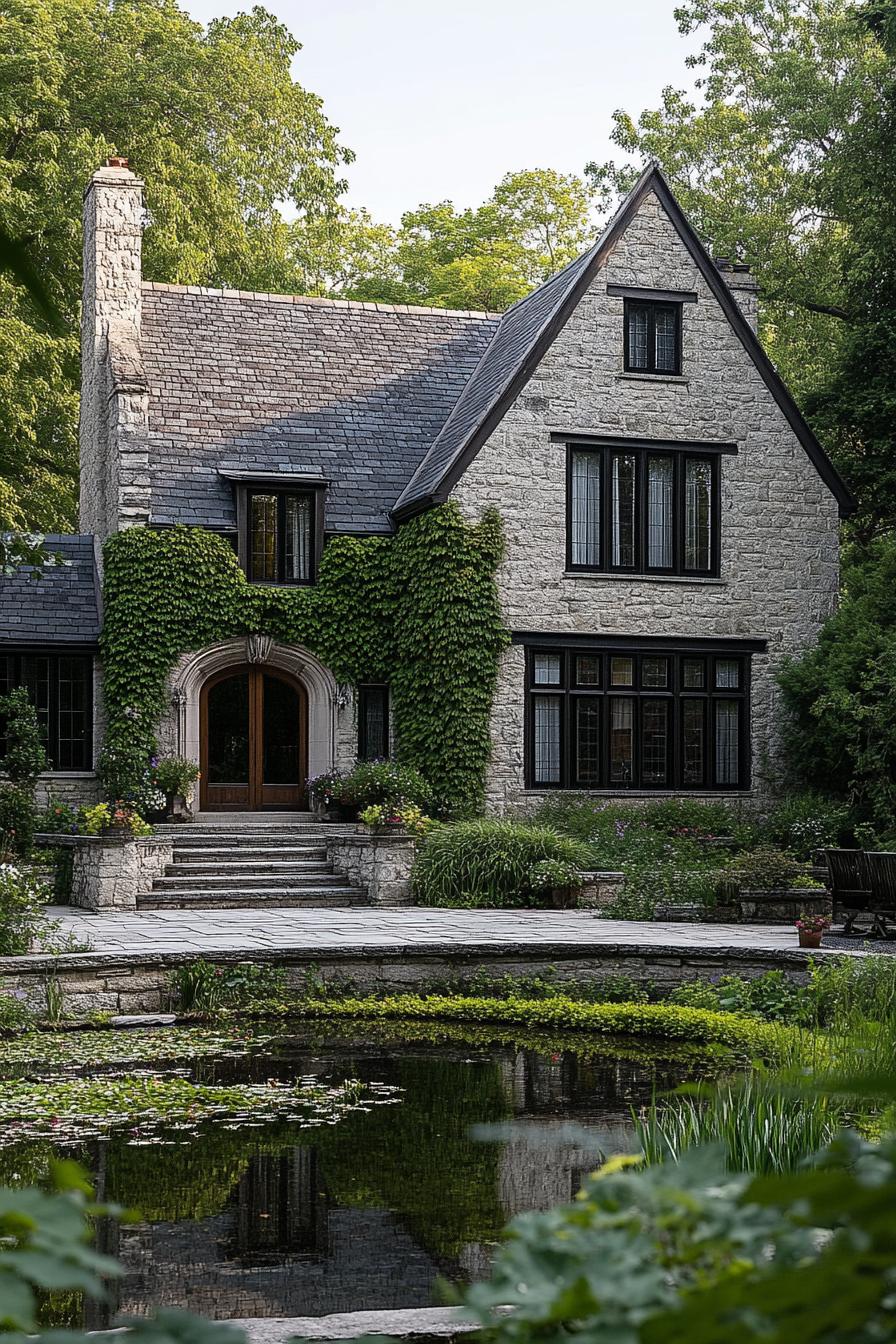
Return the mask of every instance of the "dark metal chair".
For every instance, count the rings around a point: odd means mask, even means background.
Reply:
[[[871,930],[872,935],[887,939],[896,937],[896,933],[890,933],[886,920],[896,921],[896,852],[880,852],[868,851],[864,857],[864,870],[870,889],[870,908],[874,917]]]
[[[844,918],[843,934],[848,935],[859,915],[866,911],[870,913],[872,905],[870,884],[866,871],[864,851],[857,849],[825,849],[824,853],[827,864],[835,919]]]

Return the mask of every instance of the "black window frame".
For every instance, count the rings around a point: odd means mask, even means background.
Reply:
[[[27,684],[22,671],[23,660],[31,658],[44,658],[49,661],[48,692],[48,705],[46,711],[39,714],[48,761],[47,773],[62,774],[79,774],[92,773],[94,768],[93,754],[94,748],[95,656],[92,650],[35,647],[7,648],[0,651],[0,694]],[[83,764],[58,764],[60,753],[60,717],[62,713],[60,686],[60,666],[63,660],[73,660],[82,666],[85,703],[85,731],[80,739],[68,738],[64,741],[81,741]],[[0,723],[0,760],[6,749],[2,723]]]
[[[379,683],[363,683],[357,687],[357,757],[359,761],[366,761],[390,758],[390,701],[388,684]],[[368,734],[368,717],[370,708],[374,701],[378,703],[382,714],[383,730],[383,752],[370,754],[367,744]]]
[[[324,540],[324,487],[309,485],[286,486],[280,483],[268,485],[262,479],[240,486],[238,493],[238,532],[237,550],[239,561],[249,583],[258,586],[276,586],[305,587],[316,583]],[[309,552],[309,576],[305,579],[287,578],[285,574],[285,549],[282,540],[285,534],[286,500],[291,497],[302,497],[311,500],[311,536]],[[252,569],[252,500],[256,497],[275,497],[277,505],[276,531],[276,579],[255,578]]]
[[[719,578],[721,563],[721,457],[730,450],[726,447],[713,450],[703,446],[656,444],[644,440],[601,442],[571,439],[567,441],[566,481],[566,570],[575,573],[609,573],[648,577]],[[599,513],[598,564],[585,564],[573,560],[573,481],[575,456],[584,454],[595,455],[599,461],[600,502]],[[709,463],[711,474],[711,514],[709,568],[688,567],[685,562],[687,464],[690,460]],[[668,566],[649,566],[648,459],[663,458],[671,461],[673,470],[672,507],[672,563]],[[612,459],[618,456],[632,456],[635,460],[635,496],[634,563],[630,566],[614,564],[612,560]]]
[[[662,377],[680,377],[682,372],[682,360],[683,302],[666,300],[626,297],[624,301],[624,344],[623,355],[625,372]],[[656,316],[659,309],[673,311],[675,318],[675,362],[672,368],[656,368]],[[647,334],[647,363],[643,365],[632,364],[630,357],[630,325],[632,312],[636,308],[646,309],[648,313]]]
[[[566,644],[561,640],[525,646],[525,788],[540,791],[577,791],[609,793],[737,793],[751,790],[751,651],[730,645],[697,648],[671,644],[625,646],[601,641]],[[539,696],[560,699],[559,781],[537,780],[535,773],[535,703]],[[627,782],[610,780],[610,703],[614,699],[634,700],[633,777]],[[643,782],[643,704],[652,700],[668,702],[666,737],[666,780],[662,783]],[[738,777],[733,783],[717,783],[716,757],[717,715],[713,705],[734,700],[738,706]],[[598,775],[589,781],[579,775],[575,733],[576,705],[584,699],[600,702]],[[703,703],[704,745],[703,772],[700,780],[685,781],[684,702]],[[558,683],[535,682],[535,659],[541,654],[560,658],[560,678]],[[667,659],[667,686],[643,685],[645,659]],[[599,684],[578,682],[575,659],[583,655],[601,660]],[[611,685],[610,659],[619,657],[633,659],[632,686]],[[716,664],[736,660],[739,670],[738,687],[716,686]],[[684,686],[684,663],[693,660],[703,662],[704,683],[701,688]]]

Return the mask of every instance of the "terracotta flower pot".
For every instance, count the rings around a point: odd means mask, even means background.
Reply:
[[[802,930],[798,930],[799,946],[803,948],[820,948],[823,935],[822,931]]]

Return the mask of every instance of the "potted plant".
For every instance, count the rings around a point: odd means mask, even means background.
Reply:
[[[581,885],[581,874],[578,868],[573,864],[561,859],[544,859],[533,865],[529,872],[529,887],[534,892],[547,893],[551,906],[557,909],[571,909],[576,907],[578,890]]]
[[[153,764],[153,783],[165,795],[165,811],[167,819],[176,821],[187,819],[192,815],[186,796],[201,775],[196,763],[186,758],[175,756],[158,758]]]
[[[372,804],[359,813],[358,820],[362,831],[377,834],[386,834],[391,833],[412,835],[420,837],[434,824],[432,819],[424,815],[420,808],[412,804],[399,808],[391,808],[381,804]]]
[[[820,948],[824,932],[831,927],[831,921],[828,917],[821,915],[811,915],[803,914],[796,922],[799,940],[799,946],[805,948]]]

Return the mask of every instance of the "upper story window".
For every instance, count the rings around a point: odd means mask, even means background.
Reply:
[[[299,492],[262,489],[248,489],[246,499],[246,572],[251,583],[308,584],[315,579],[319,525],[316,491]]]
[[[676,375],[681,374],[681,350],[682,306],[681,302],[663,302],[626,298],[624,310],[625,347],[624,367],[627,372]]]
[[[389,693],[388,686],[380,684],[364,684],[358,687],[358,759],[364,761],[387,759],[389,755]]]
[[[51,771],[88,771],[92,768],[93,689],[93,660],[91,655],[36,651],[0,655],[0,696],[17,687],[25,687],[36,710]],[[6,750],[0,723],[0,757]]]
[[[574,570],[705,576],[717,576],[719,567],[719,452],[688,452],[675,447],[656,448],[617,442],[606,446],[570,444],[568,448],[568,567]]]

